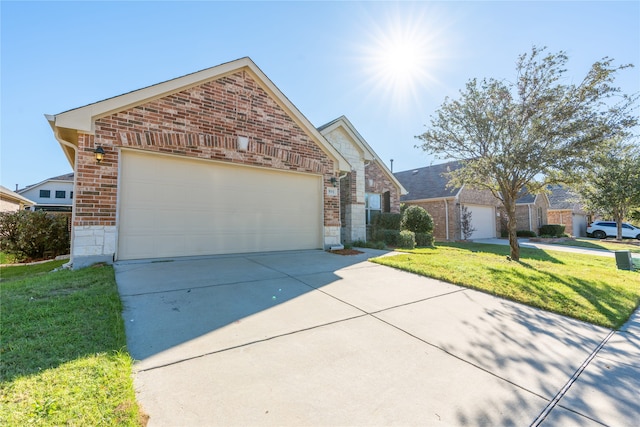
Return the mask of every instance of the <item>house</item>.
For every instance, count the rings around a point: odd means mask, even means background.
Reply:
[[[565,186],[559,185],[551,185],[547,188],[549,192],[548,197],[550,205],[548,211],[548,222],[551,224],[560,224],[565,225],[565,232],[576,237],[582,237],[586,236],[586,229],[591,219],[589,214],[585,211],[579,200],[578,196]]]
[[[101,261],[255,252],[327,248],[341,244],[341,235],[357,236],[365,220],[358,209],[347,210],[349,200],[361,201],[357,194],[341,195],[344,179],[356,175],[356,185],[344,185],[344,190],[357,191],[358,165],[352,165],[248,57],[234,61],[58,114],[46,117],[75,174],[72,228],[72,264],[77,268]],[[387,174],[376,161],[368,176],[374,181],[368,188],[375,194],[390,194],[389,207],[395,209],[401,189],[391,180],[380,182]],[[327,134],[333,133],[328,125],[322,130]],[[353,140],[356,146],[365,140]]]
[[[408,193],[400,198],[401,202],[411,205],[417,205],[423,207],[432,217],[434,221],[434,238],[441,241],[458,240],[462,238],[461,221],[461,213],[464,206],[471,214],[472,227],[476,230],[471,234],[471,239],[495,238],[500,230],[499,214],[500,202],[487,190],[479,190],[465,186],[454,188],[449,187],[447,173],[460,167],[460,163],[456,161],[447,163],[394,173],[400,183],[404,186]]]
[[[0,212],[13,212],[25,209],[35,205],[35,202],[5,187],[0,185]]]
[[[68,173],[66,174],[50,178],[24,188],[17,190],[19,194],[27,198],[36,202],[31,210],[43,210],[53,212],[71,212],[74,192],[74,173]]]
[[[407,193],[404,188],[346,117],[342,116],[318,128],[320,132],[335,149],[342,154],[352,167],[351,171],[340,177],[340,202],[342,241],[346,243],[350,243],[357,240],[366,241],[366,227],[376,213],[387,212],[400,213],[400,196]]]
[[[517,230],[528,230],[538,234],[541,226],[549,223],[547,213],[549,206],[549,199],[545,193],[541,193],[534,195],[526,191],[522,191],[519,197],[516,201],[516,216]],[[506,216],[502,215],[505,220],[502,221],[502,227],[504,233],[507,230],[506,223]]]

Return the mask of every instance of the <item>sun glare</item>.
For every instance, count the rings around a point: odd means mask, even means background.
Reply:
[[[434,74],[444,50],[442,24],[437,22],[433,16],[425,16],[425,14],[413,14],[406,10],[402,15],[398,13],[388,18],[386,22],[373,24],[369,29],[370,33],[366,46],[361,46],[362,56],[367,78],[365,84],[374,87],[376,95],[384,94],[395,110],[405,110],[411,108],[419,98],[422,90],[432,84],[437,83]]]

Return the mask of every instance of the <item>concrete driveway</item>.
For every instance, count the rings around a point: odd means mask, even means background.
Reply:
[[[141,405],[150,416],[149,426],[312,425],[536,425],[557,426],[636,425],[640,415],[640,317],[636,315],[622,333],[612,331],[459,287],[365,261],[385,253],[367,249],[363,255],[343,256],[317,251],[269,253],[154,262],[117,262],[116,278],[123,301],[128,347],[136,362],[135,384]]]

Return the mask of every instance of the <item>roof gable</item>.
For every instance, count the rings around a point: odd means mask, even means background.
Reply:
[[[73,172],[54,177],[48,178],[35,184],[29,185],[21,189],[17,190],[18,193],[22,193],[26,191],[31,190],[46,184],[50,182],[67,182],[73,184],[74,178],[74,174]]]
[[[130,92],[81,107],[63,112],[56,115],[46,115],[47,119],[71,164],[75,165],[75,155],[72,151],[77,142],[77,133],[94,133],[96,120],[123,111],[128,110],[141,105],[224,77],[239,71],[246,71],[257,83],[326,154],[337,162],[337,170],[348,171],[352,168],[343,156],[329,144],[319,132],[308,120],[256,65],[250,58],[246,57],[240,59]]]
[[[332,132],[338,130],[342,130],[347,136],[352,145],[363,155],[363,160],[366,162],[374,161],[380,166],[383,171],[396,186],[399,190],[401,195],[407,194],[407,191],[402,184],[386,166],[384,162],[380,159],[371,147],[355,128],[351,122],[343,115],[328,123],[319,127],[318,130],[322,135],[327,135]]]
[[[457,161],[398,172],[394,174],[396,177],[408,191],[407,195],[401,197],[401,201],[403,201],[456,197],[460,191],[460,187],[452,188],[447,186],[449,180],[445,175],[446,173],[459,168],[461,164]]]

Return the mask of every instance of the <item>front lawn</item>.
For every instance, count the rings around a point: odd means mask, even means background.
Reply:
[[[113,269],[108,266],[99,266],[76,271],[63,271],[41,274],[43,268],[51,269],[58,263],[52,262],[33,266],[3,267],[1,273],[0,296],[2,304],[0,353],[2,358],[0,369],[0,425],[13,426],[35,425],[46,426],[116,425],[137,426],[145,424],[135,397],[132,379],[132,361],[127,352],[121,310],[121,304],[116,287]],[[11,269],[22,269],[17,279],[8,280],[7,276],[17,277]]]
[[[371,261],[471,288],[610,328],[620,328],[640,302],[640,273],[617,269],[614,258],[522,248],[520,262],[508,261],[509,247],[505,246],[473,243],[442,243],[433,249],[415,249],[401,255],[371,259]]]

